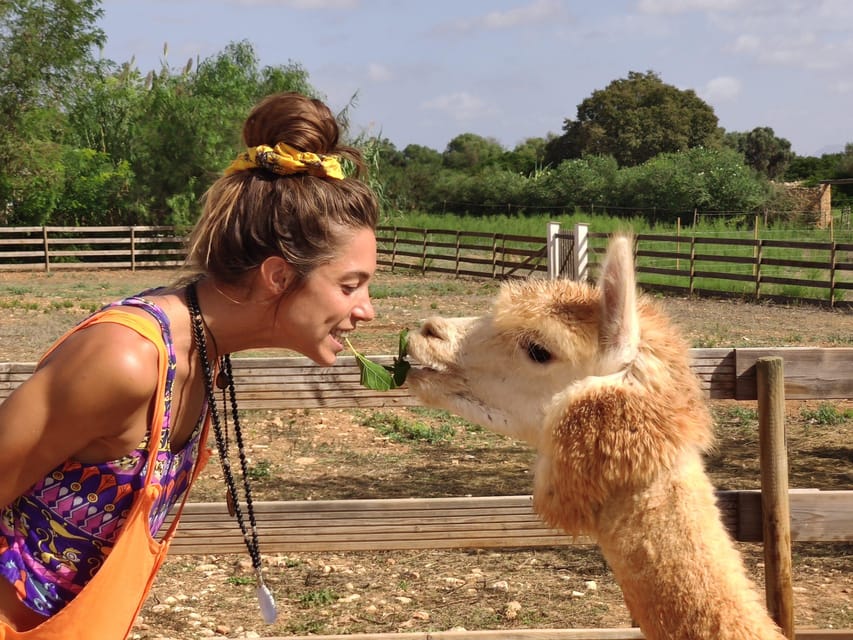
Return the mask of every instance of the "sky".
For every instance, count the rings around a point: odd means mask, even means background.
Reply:
[[[102,0],[104,15],[99,24],[108,39],[102,55],[120,64],[133,59],[143,75],[165,63],[175,69],[220,53],[230,42],[250,41],[263,67],[298,63],[334,112],[344,108],[357,96],[350,114],[352,133],[385,137],[401,150],[411,143],[442,151],[457,136],[466,132],[497,140],[508,151],[528,138],[562,134],[565,119],[577,119],[577,106],[596,91],[632,72],[654,71],[663,82],[683,90],[690,89],[711,106],[725,131],[747,132],[757,127],[771,127],[798,155],[813,156],[841,151],[853,138],[853,0]]]

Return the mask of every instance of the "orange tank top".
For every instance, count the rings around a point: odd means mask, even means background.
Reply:
[[[128,634],[152,586],[157,572],[165,559],[189,492],[188,488],[175,514],[174,519],[160,543],[151,536],[149,522],[151,510],[162,488],[151,481],[154,465],[148,465],[144,487],[139,491],[117,541],[100,569],[76,597],[60,611],[31,630],[17,632],[0,621],[0,640],[123,640]],[[164,388],[167,376],[168,356],[159,328],[154,321],[127,312],[107,313],[94,315],[64,335],[56,344],[60,343],[72,332],[99,322],[114,322],[130,327],[158,347],[158,384],[155,409],[150,427],[149,450],[152,461],[156,456],[164,410]],[[211,452],[203,445],[199,451],[199,457],[190,480],[190,486],[206,463]],[[209,420],[206,420],[201,442],[205,443]]]

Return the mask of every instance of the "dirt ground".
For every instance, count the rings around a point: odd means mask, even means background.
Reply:
[[[631,621],[617,585],[597,549],[588,545],[536,550],[309,553],[264,556],[266,578],[278,602],[279,620],[269,627],[260,619],[247,555],[171,556],[164,566],[130,637],[139,640],[185,640],[200,638],[255,638],[271,636],[464,629],[572,628],[631,626]],[[439,411],[415,410],[247,412],[245,426],[256,500],[510,495],[530,493],[532,453],[519,443],[497,436]],[[170,273],[100,273],[0,274],[0,361],[32,361],[63,330],[103,302],[168,280]],[[694,346],[853,346],[853,314],[807,306],[754,305],[743,301],[660,298],[660,302]],[[475,315],[486,310],[499,285],[493,282],[379,273],[372,290],[378,318],[352,336],[352,343],[366,354],[395,353],[397,333],[430,315]],[[789,402],[787,413],[791,487],[853,490],[853,402],[813,403]],[[853,544],[794,544],[795,613],[797,627],[853,628]],[[706,458],[709,473],[719,490],[758,487],[757,421],[754,403],[714,402],[713,406],[719,446]],[[222,475],[214,459],[193,491],[193,501],[224,499]],[[739,544],[747,565],[759,588],[763,583],[763,560],[760,545]]]

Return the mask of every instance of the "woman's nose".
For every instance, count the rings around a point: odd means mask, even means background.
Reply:
[[[359,321],[372,321],[375,317],[375,310],[370,299],[369,295],[366,295],[364,300],[357,305],[353,310],[353,311]]]

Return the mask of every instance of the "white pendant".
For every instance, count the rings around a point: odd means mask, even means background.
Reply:
[[[266,585],[261,581],[257,589],[257,594],[263,618],[267,624],[272,624],[276,621],[277,613],[274,597]]]

